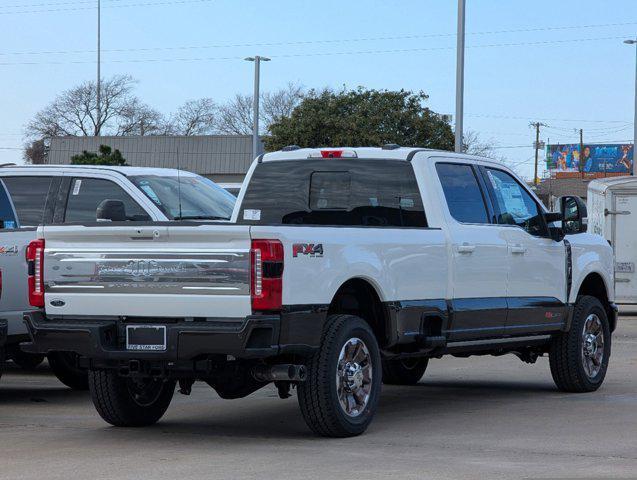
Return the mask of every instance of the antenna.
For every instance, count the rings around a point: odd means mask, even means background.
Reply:
[[[180,221],[182,218],[182,205],[181,192],[180,171],[181,170],[180,166],[180,162],[179,149],[177,147],[177,165],[178,173],[177,171],[178,185],[178,196],[179,216]]]

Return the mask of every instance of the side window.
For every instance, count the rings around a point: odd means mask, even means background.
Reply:
[[[393,227],[426,227],[427,223],[421,196],[411,164],[402,160],[367,160],[323,159],[317,160],[264,162],[258,165],[248,185],[240,210],[240,221],[250,224],[282,224]]]
[[[436,166],[437,172],[442,185],[446,201],[450,212],[453,218],[462,223],[471,223],[478,224],[489,223],[488,215],[483,195],[472,165],[462,164],[438,163]]]
[[[74,178],[71,182],[66,208],[64,223],[82,222],[89,223],[96,222],[96,211],[98,206],[105,200],[121,200],[124,204],[127,219],[133,221],[147,221],[151,219],[146,212],[119,186],[113,182],[105,179],[85,178]]]
[[[497,217],[499,224],[517,225],[525,230],[531,235],[540,236],[546,235],[546,226],[541,208],[521,184],[513,177],[504,171],[487,168],[487,175],[494,191],[496,206],[498,210]]]
[[[31,226],[37,226],[44,222],[45,209],[47,198],[51,184],[52,177],[23,176],[24,177],[3,177],[3,180],[12,199],[17,215],[20,226],[24,227]]]
[[[9,196],[5,189],[4,183],[0,179],[0,229],[13,229],[17,228],[17,224],[10,197]]]

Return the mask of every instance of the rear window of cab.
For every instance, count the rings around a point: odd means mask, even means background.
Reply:
[[[246,224],[363,226],[370,227],[426,227],[427,223],[420,193],[411,163],[401,160],[324,159],[313,160],[264,162],[257,165],[246,190],[239,214],[238,222]]]

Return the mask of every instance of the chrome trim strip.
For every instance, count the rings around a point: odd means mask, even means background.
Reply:
[[[131,294],[148,294],[177,295],[187,290],[196,295],[242,295],[246,296],[250,294],[250,251],[240,251],[158,252],[150,250],[121,252],[109,250],[100,252],[75,249],[66,251],[53,249],[45,251],[45,289],[49,292],[67,292],[82,293],[89,289],[99,289],[106,293]]]

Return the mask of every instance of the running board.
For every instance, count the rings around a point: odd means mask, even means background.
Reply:
[[[535,347],[545,345],[550,341],[552,335],[534,335],[536,336],[514,337],[479,340],[464,341],[448,342],[443,353],[463,353],[485,351],[502,351],[513,350],[516,348],[521,348]]]

